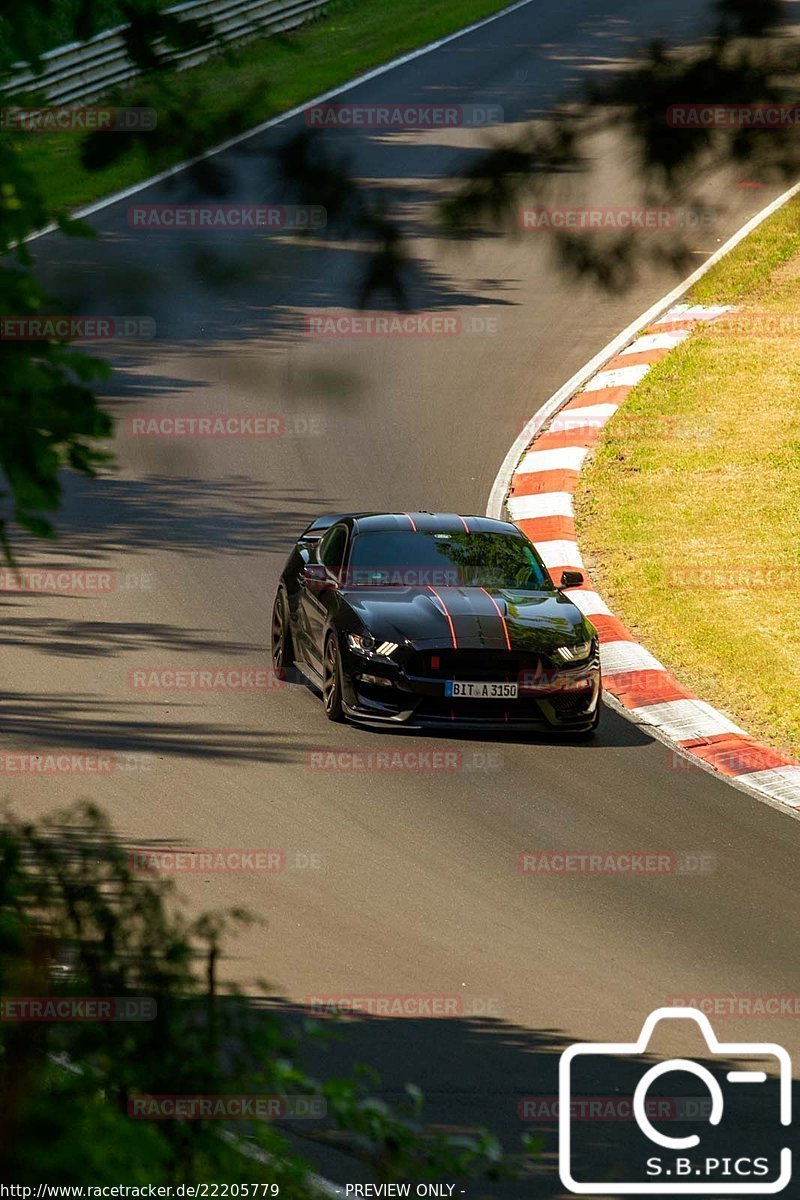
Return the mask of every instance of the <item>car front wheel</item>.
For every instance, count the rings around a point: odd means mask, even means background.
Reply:
[[[338,644],[334,634],[330,633],[326,638],[323,663],[323,697],[327,718],[334,722],[341,722],[345,719],[342,703],[341,668]]]
[[[294,665],[294,652],[290,626],[287,600],[283,591],[279,591],[274,604],[272,620],[272,660],[274,675],[280,680],[285,681],[289,679]]]

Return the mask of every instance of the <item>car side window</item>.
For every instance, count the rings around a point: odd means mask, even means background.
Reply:
[[[319,561],[332,572],[339,573],[343,565],[347,539],[347,528],[342,525],[337,525],[326,535],[320,545],[319,552]]]

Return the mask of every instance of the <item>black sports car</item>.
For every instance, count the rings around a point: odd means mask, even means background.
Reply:
[[[414,512],[394,514],[354,514],[319,517],[305,530],[286,563],[276,595],[272,626],[273,667],[281,678],[290,678],[295,668],[321,690],[328,718],[379,724],[553,729],[573,733],[591,733],[599,722],[601,686],[598,640],[594,626],[552,581],[533,545],[515,525],[484,517]],[[581,572],[564,571],[561,586],[581,584]]]

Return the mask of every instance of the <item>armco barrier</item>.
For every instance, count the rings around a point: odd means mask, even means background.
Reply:
[[[74,43],[48,52],[42,56],[40,73],[26,69],[4,83],[4,90],[14,96],[32,92],[44,96],[49,103],[84,103],[106,94],[115,87],[137,76],[139,71],[127,56],[123,34],[126,27],[121,25],[100,33],[85,43]],[[218,43],[244,39],[257,33],[285,31],[305,22],[324,8],[328,0],[190,0],[164,10],[182,20],[204,20],[213,27],[214,36],[201,45],[183,52],[169,52],[170,60],[182,69],[196,65],[206,59]]]

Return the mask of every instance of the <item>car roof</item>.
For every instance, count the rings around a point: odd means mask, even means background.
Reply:
[[[372,513],[352,514],[354,533],[394,531],[429,533],[433,532],[474,533],[500,533],[522,537],[520,530],[512,523],[483,516],[438,512],[411,511],[396,513]]]

